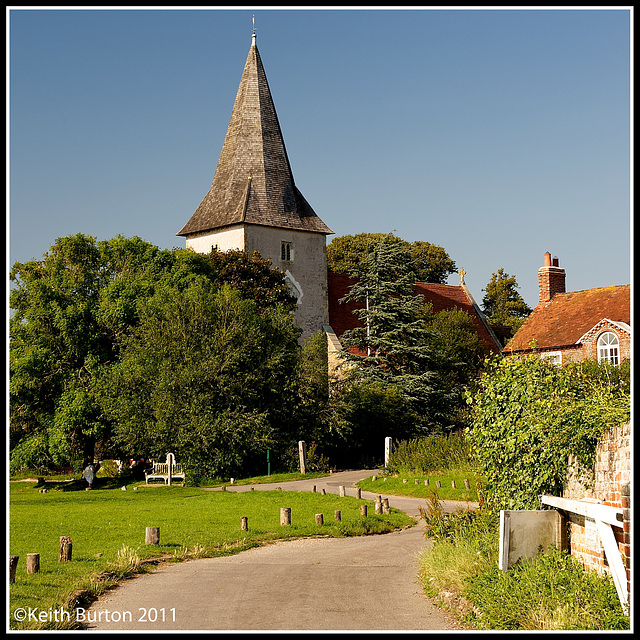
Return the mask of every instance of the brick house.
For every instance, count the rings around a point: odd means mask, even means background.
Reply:
[[[621,285],[570,292],[566,291],[566,272],[558,263],[558,259],[546,253],[544,257],[544,266],[538,270],[539,292],[539,302],[531,314],[502,351],[507,356],[521,356],[535,353],[559,364],[590,359],[618,364],[631,358],[631,323],[630,285]]]

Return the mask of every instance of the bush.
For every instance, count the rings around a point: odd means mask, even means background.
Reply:
[[[387,468],[390,473],[414,472],[426,474],[437,471],[456,470],[471,470],[473,465],[472,450],[463,432],[456,432],[449,435],[433,435],[400,442],[394,447],[388,463]]]
[[[467,396],[467,400],[473,407],[473,423],[466,431],[473,448],[473,453],[479,464],[479,472],[486,480],[486,500],[498,508],[521,509],[538,509],[538,495],[546,493],[559,495],[565,481],[569,456],[573,455],[583,469],[592,468],[597,440],[608,429],[628,421],[630,417],[629,363],[619,367],[587,361],[559,367],[533,356],[527,359],[497,358],[487,361],[476,392]]]

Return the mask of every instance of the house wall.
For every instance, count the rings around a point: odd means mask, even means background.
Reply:
[[[597,444],[595,467],[584,477],[580,477],[574,464],[570,465],[567,484],[563,493],[564,498],[596,502],[623,509],[623,527],[613,527],[619,550],[627,572],[628,593],[631,594],[631,511],[630,504],[631,492],[630,488],[631,470],[631,425],[628,423],[609,430]],[[571,554],[585,567],[602,572],[609,572],[608,564],[593,520],[574,514],[566,514],[568,522],[568,537]]]

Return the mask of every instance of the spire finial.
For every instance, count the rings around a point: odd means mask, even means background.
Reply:
[[[255,45],[256,43],[256,36],[255,19],[255,15],[253,15],[252,18],[252,45]]]

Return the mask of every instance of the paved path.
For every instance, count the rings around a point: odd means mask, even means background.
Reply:
[[[348,538],[311,538],[273,543],[232,556],[191,561],[169,565],[127,581],[92,605],[86,614],[89,629],[104,631],[128,630],[197,631],[229,630],[242,631],[269,630],[329,631],[342,630],[458,630],[462,628],[452,617],[429,602],[417,581],[418,553],[430,543],[424,539],[422,523],[390,534]],[[254,485],[255,490],[272,490],[275,486],[294,491],[315,489],[337,494],[341,485],[345,486],[347,495],[355,495],[354,483],[375,473],[375,471],[340,472],[325,478],[270,485]],[[425,505],[425,500],[389,496],[390,505],[418,518],[418,505]],[[237,486],[226,490],[243,491],[252,488]],[[362,498],[373,499],[374,495],[362,491]],[[456,503],[448,503],[445,508],[454,509]]]

